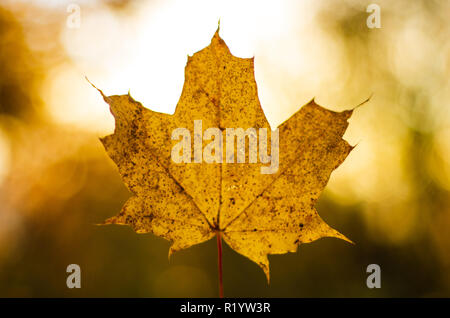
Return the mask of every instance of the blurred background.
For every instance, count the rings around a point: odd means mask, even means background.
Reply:
[[[449,1],[428,0],[416,1],[376,1],[381,9],[381,28],[368,28],[366,22],[370,14],[366,10],[371,1],[128,1],[0,0],[0,297],[218,297],[215,239],[175,254],[169,262],[167,258],[169,242],[149,234],[136,234],[128,227],[94,225],[116,214],[130,195],[121,180],[115,165],[107,156],[98,138],[113,132],[114,120],[98,92],[89,85],[85,76],[108,95],[130,93],[134,98],[153,110],[173,113],[182,89],[186,57],[208,45],[220,19],[220,33],[235,56],[255,58],[255,69],[261,103],[271,125],[274,129],[314,96],[319,104],[334,110],[349,109],[373,95],[369,103],[357,109],[344,139],[358,146],[332,176],[316,207],[324,220],[354,241],[356,245],[329,238],[300,246],[297,253],[271,256],[271,284],[267,285],[264,275],[257,265],[224,246],[224,290],[227,297],[450,297],[450,44]],[[73,263],[81,265],[81,289],[67,289],[66,284],[66,267]],[[373,262],[381,267],[381,289],[368,289],[366,267]]]

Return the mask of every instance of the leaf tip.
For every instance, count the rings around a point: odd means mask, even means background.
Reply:
[[[218,25],[216,30],[214,34],[212,39],[214,40],[216,38],[220,39],[219,30],[220,32],[220,19],[219,17],[218,24]]]
[[[172,244],[169,249],[168,256],[168,260],[170,263],[171,257],[172,255],[177,251],[173,246]]]
[[[270,274],[269,269],[268,267],[266,271],[266,269],[262,269],[264,270],[267,281],[267,284],[270,285]]]
[[[270,271],[269,262],[266,255],[263,261],[258,263],[258,264],[264,272],[265,275],[267,280],[268,285],[270,285]]]
[[[369,102],[373,96],[373,93],[371,93],[369,97],[365,100],[356,106],[352,109],[350,110],[352,111],[356,110],[356,109],[365,104]]]
[[[333,236],[340,239],[341,239],[353,245],[357,245],[355,243],[344,235],[336,231],[337,233],[338,234]]]
[[[352,151],[358,146],[361,141],[359,141],[354,145],[350,145],[351,149],[349,150]]]

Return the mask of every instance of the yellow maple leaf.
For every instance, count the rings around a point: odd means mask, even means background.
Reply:
[[[335,237],[349,241],[346,237],[329,226],[321,219],[314,206],[332,171],[340,165],[353,148],[342,138],[353,110],[338,112],[328,110],[311,101],[278,127],[279,143],[275,142],[275,131],[271,131],[258,99],[253,58],[239,58],[232,55],[217,30],[209,46],[189,57],[185,70],[185,81],[182,93],[173,115],[155,112],[144,107],[129,95],[103,96],[115,118],[116,126],[114,134],[100,138],[108,154],[117,165],[124,182],[133,195],[126,203],[118,215],[108,219],[104,223],[129,225],[138,233],[152,233],[172,242],[169,254],[209,240],[216,235],[220,244],[222,238],[233,249],[259,265],[269,279],[269,264],[267,255],[295,252],[299,244],[313,241],[323,237]],[[245,155],[245,162],[228,161],[229,149],[220,149],[227,139],[227,128],[243,128],[245,134],[243,140],[249,140],[249,148]],[[277,160],[275,168],[268,172],[263,169],[270,169],[267,159],[254,162],[258,152],[256,148],[250,148],[250,138],[258,138],[251,133],[265,128],[272,140],[270,147],[272,160]],[[193,151],[184,149],[182,141],[173,140],[173,132],[182,127],[191,135],[180,135],[189,146],[194,142]],[[186,155],[181,162],[173,160],[174,148]],[[205,162],[205,150],[216,160]],[[275,158],[275,146],[279,148],[279,158]],[[260,158],[265,157],[259,149]]]

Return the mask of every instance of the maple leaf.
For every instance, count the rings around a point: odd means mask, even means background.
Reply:
[[[329,226],[321,219],[314,206],[332,171],[341,164],[353,148],[342,138],[353,110],[338,112],[328,110],[311,101],[278,127],[279,135],[279,169],[271,174],[261,174],[261,168],[268,165],[261,163],[249,163],[250,148],[245,163],[193,163],[176,163],[170,158],[174,142],[171,137],[173,130],[183,127],[194,133],[194,120],[202,120],[202,132],[211,127],[217,127],[225,137],[227,127],[256,128],[265,128],[273,134],[260,105],[254,73],[254,58],[240,58],[233,56],[217,30],[209,46],[189,57],[185,70],[185,81],[181,96],[173,115],[155,112],[144,107],[128,95],[106,96],[100,91],[115,117],[116,125],[114,133],[100,139],[108,154],[116,164],[124,182],[133,195],[125,204],[119,214],[106,220],[104,224],[118,224],[129,225],[138,233],[152,233],[171,241],[169,256],[174,252],[208,240],[217,235],[218,239],[222,238],[234,250],[261,266],[269,281],[269,267],[268,254],[280,254],[296,251],[299,244],[313,241],[323,237],[334,237],[349,241],[346,237]],[[208,144],[208,140],[202,139],[202,149]]]

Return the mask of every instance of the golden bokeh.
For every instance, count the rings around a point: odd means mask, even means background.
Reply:
[[[255,74],[262,107],[271,126],[275,127],[315,96],[317,102],[334,110],[350,109],[372,96],[369,102],[355,110],[344,138],[356,147],[341,166],[334,172],[316,208],[323,219],[355,242],[355,247],[330,238],[301,246],[296,254],[271,257],[271,285],[267,286],[263,275],[256,265],[224,247],[224,287],[226,296],[392,296],[450,296],[450,238],[448,228],[450,224],[450,46],[449,1],[376,1],[381,9],[381,28],[369,29],[366,24],[368,3],[360,0],[334,1],[113,1],[77,1],[80,11],[80,25],[73,24],[74,11],[67,8],[73,1],[54,1],[4,0],[0,9],[0,296],[70,296],[216,296],[216,247],[212,241],[175,254],[169,264],[166,257],[169,243],[150,234],[136,235],[131,229],[94,226],[118,212],[129,196],[112,161],[108,158],[98,138],[112,133],[114,120],[102,98],[85,77],[109,95],[128,93],[149,109],[172,114],[181,93],[187,57],[208,45],[220,19],[220,34],[236,57],[255,57]],[[370,291],[365,284],[365,268],[370,263],[380,264],[383,274],[383,289]],[[71,290],[65,286],[66,266],[72,263],[80,264],[83,272],[83,289]],[[190,287],[194,279],[203,285]]]

